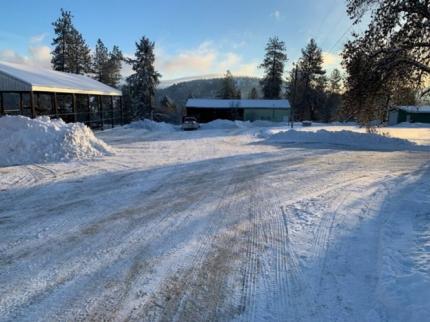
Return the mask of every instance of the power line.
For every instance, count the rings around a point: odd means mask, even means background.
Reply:
[[[354,23],[352,23],[338,39],[330,49],[329,52],[331,52],[338,44],[347,34],[347,33],[351,31],[351,30],[354,26]]]
[[[318,32],[320,32],[321,29],[326,22],[328,18],[330,15],[334,10],[333,10],[336,4],[336,0],[334,0],[331,4],[323,18],[318,26],[317,31]],[[318,36],[314,37],[312,37],[319,41],[320,39],[321,41],[321,33],[318,33]]]

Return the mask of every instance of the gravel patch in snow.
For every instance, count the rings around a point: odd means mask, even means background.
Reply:
[[[113,149],[101,140],[96,138],[92,130],[83,124],[79,123],[72,123],[66,124],[62,119],[51,119],[48,117],[41,117],[34,119],[22,116],[6,116],[0,118],[0,166],[5,166],[40,163],[65,161],[90,159],[113,154]]]

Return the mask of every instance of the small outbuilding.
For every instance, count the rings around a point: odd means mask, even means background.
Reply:
[[[399,106],[390,110],[388,118],[388,124],[393,125],[404,122],[415,123],[430,123],[430,106]]]
[[[283,99],[277,100],[255,99],[188,99],[186,106],[186,110],[187,116],[191,116],[196,117],[198,121],[203,123],[212,121],[216,119],[239,120],[250,121],[263,120],[275,122],[286,122],[289,120],[290,112],[290,105],[288,100]]]
[[[124,123],[124,111],[122,101],[122,92],[86,76],[61,72],[25,65],[4,62],[0,62],[0,115],[22,115],[30,117],[45,116],[61,118],[66,122],[82,122],[93,128],[107,128]]]

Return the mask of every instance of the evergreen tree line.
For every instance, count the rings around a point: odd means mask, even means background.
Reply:
[[[385,120],[389,107],[399,104],[415,104],[418,92],[422,96],[430,92],[423,90],[430,76],[430,57],[428,49],[430,45],[430,7],[425,0],[410,1],[396,0],[347,0],[347,11],[355,23],[361,22],[362,17],[371,9],[373,13],[367,30],[361,34],[353,34],[353,38],[345,44],[342,56],[346,77],[344,82],[339,71],[334,69],[329,76],[323,67],[322,51],[313,39],[303,48],[301,57],[293,64],[293,68],[286,73],[285,65],[288,60],[285,43],[276,37],[269,39],[265,49],[266,53],[260,67],[265,73],[260,83],[262,98],[271,99],[287,98],[293,107],[295,120],[357,120],[366,125],[375,120]],[[132,111],[132,117],[152,117],[154,113],[154,95],[161,76],[154,68],[154,43],[143,36],[136,44],[136,51],[134,57],[125,59],[117,45],[109,51],[100,39],[93,54],[82,36],[73,25],[71,12],[62,10],[60,18],[53,23],[55,34],[53,41],[52,65],[55,70],[72,73],[87,74],[102,82],[118,88],[120,80],[121,63],[126,62],[132,66],[133,74],[128,77],[123,87],[124,99]],[[242,96],[236,85],[231,72],[227,71],[217,96],[221,98],[238,98]],[[258,89],[254,88],[246,97],[256,99],[260,97]]]
[[[155,69],[154,42],[143,36],[136,44],[136,50],[134,57],[124,58],[120,49],[115,45],[110,52],[100,38],[97,42],[95,50],[92,54],[81,33],[77,31],[72,21],[73,16],[70,11],[61,10],[61,16],[53,24],[56,37],[53,41],[52,64],[54,69],[65,72],[90,75],[99,81],[115,87],[119,87],[121,78],[121,66],[123,62],[131,65],[134,74],[127,77],[122,87],[124,102],[129,111],[129,118],[153,118],[156,104],[155,99],[156,88],[159,83],[161,76]],[[317,120],[330,121],[335,119],[338,115],[337,111],[341,103],[342,79],[339,70],[334,70],[328,78],[322,67],[323,62],[321,50],[313,39],[309,43],[302,51],[302,57],[294,64],[294,68],[288,73],[288,78],[284,80],[285,64],[288,60],[284,42],[275,37],[270,38],[265,48],[266,52],[263,61],[259,67],[265,72],[260,84],[263,98],[268,99],[288,98],[294,109],[295,120]],[[241,98],[241,94],[230,71],[227,71],[223,80],[217,96],[224,99]],[[259,99],[258,89],[253,88],[247,96],[251,99]]]
[[[97,40],[95,51],[91,55],[91,50],[81,34],[75,27],[72,20],[73,18],[71,12],[61,9],[61,15],[53,24],[55,36],[52,43],[53,47],[51,64],[54,70],[71,73],[88,75],[105,84],[118,88],[120,87],[122,63],[130,64],[134,73],[128,77],[122,87],[125,104],[129,112],[127,116],[130,119],[145,117],[153,118],[155,91],[161,76],[154,68],[155,57],[154,54],[154,43],[144,36],[136,44],[136,50],[134,58],[125,58],[118,46],[113,46],[112,50],[108,49],[100,38]]]
[[[71,12],[61,9],[61,15],[53,24],[55,36],[52,43],[54,47],[51,61],[53,69],[58,71],[77,74],[86,74],[101,82],[114,87],[118,87],[121,77],[121,64],[123,57],[121,50],[115,45],[110,52],[100,38],[98,39],[93,56],[89,47],[85,41],[81,33],[77,30],[73,24]]]
[[[342,102],[341,96],[342,90],[342,77],[339,69],[334,69],[328,77],[323,67],[322,51],[317,45],[315,40],[311,39],[309,43],[302,51],[302,57],[295,63],[293,68],[288,74],[287,78],[284,78],[284,71],[287,58],[285,43],[278,38],[274,37],[269,39],[265,49],[265,56],[263,61],[259,67],[264,70],[264,76],[260,82],[262,93],[262,98],[267,99],[276,99],[287,98],[294,109],[294,115],[296,120],[309,120],[332,121],[338,119],[340,114],[338,113]],[[227,71],[219,91],[218,98],[230,99],[241,98],[240,92],[235,85],[234,79],[230,71]],[[252,88],[247,97],[250,99],[259,99],[258,92],[256,88]]]
[[[264,71],[264,76],[261,82],[262,98],[273,99],[288,98],[293,107],[295,120],[320,120],[324,121],[341,120],[349,120],[356,121],[369,127],[387,120],[388,112],[393,106],[404,105],[416,105],[419,101],[425,102],[430,95],[429,81],[430,75],[430,23],[430,3],[426,0],[407,1],[401,0],[347,0],[347,12],[355,24],[361,22],[368,12],[372,12],[367,30],[360,34],[353,34],[351,39],[344,45],[342,64],[346,73],[344,80],[338,69],[333,70],[329,76],[323,68],[322,52],[313,38],[302,51],[302,54],[284,80],[284,67],[288,59],[284,42],[275,37],[268,40],[264,60],[260,66]],[[223,86],[230,86],[228,90],[222,89],[220,93],[231,93],[219,97],[236,98],[233,81],[229,72]],[[248,98],[255,99],[260,96],[255,88],[248,94]]]

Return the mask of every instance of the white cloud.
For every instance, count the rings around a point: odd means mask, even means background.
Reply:
[[[211,42],[205,41],[196,48],[188,50],[179,51],[176,55],[169,55],[161,48],[157,48],[156,53],[156,66],[166,78],[171,76],[176,77],[181,77],[185,75],[207,73],[215,62],[218,53],[215,51]]]
[[[219,62],[219,68],[222,70],[228,70],[239,64],[241,64],[241,58],[238,54],[231,52],[227,53],[226,52],[225,56],[222,61]]]
[[[216,74],[224,74],[227,69],[231,71],[234,75],[247,76],[258,76],[257,62],[245,62],[242,56],[232,51],[224,52],[217,47],[210,41],[205,41],[195,48],[178,51],[176,54],[168,54],[161,47],[156,47],[156,68],[163,76],[163,80],[199,75]]]
[[[29,50],[30,54],[30,58],[32,62],[42,66],[44,67],[48,67],[50,66],[51,58],[51,48],[47,46],[37,46],[35,47],[30,47]]]
[[[35,35],[30,38],[30,42],[31,44],[40,43],[46,38],[47,34],[48,33],[43,33]]]
[[[339,53],[324,52],[322,53],[323,63],[323,67],[328,70],[331,70],[335,68],[340,69],[342,68],[341,64],[342,60],[341,55],[340,57]]]
[[[259,63],[255,61],[253,62],[252,62],[240,65],[238,69],[233,71],[236,75],[246,76],[261,77],[261,70],[258,69],[258,67]]]
[[[18,53],[11,49],[3,49],[5,50],[0,50],[0,60],[5,61],[19,63],[24,63],[25,61],[24,57],[18,54]]]
[[[50,68],[51,54],[51,48],[47,46],[41,44],[46,35],[47,34],[39,34],[41,35],[36,35],[30,38],[28,42],[27,54],[21,54],[12,49],[6,49],[0,50],[0,60],[14,63],[25,64],[34,66],[38,66],[46,68]]]
[[[279,10],[275,10],[275,11],[271,13],[271,17],[272,17],[276,20],[280,20],[281,18],[281,12]]]

